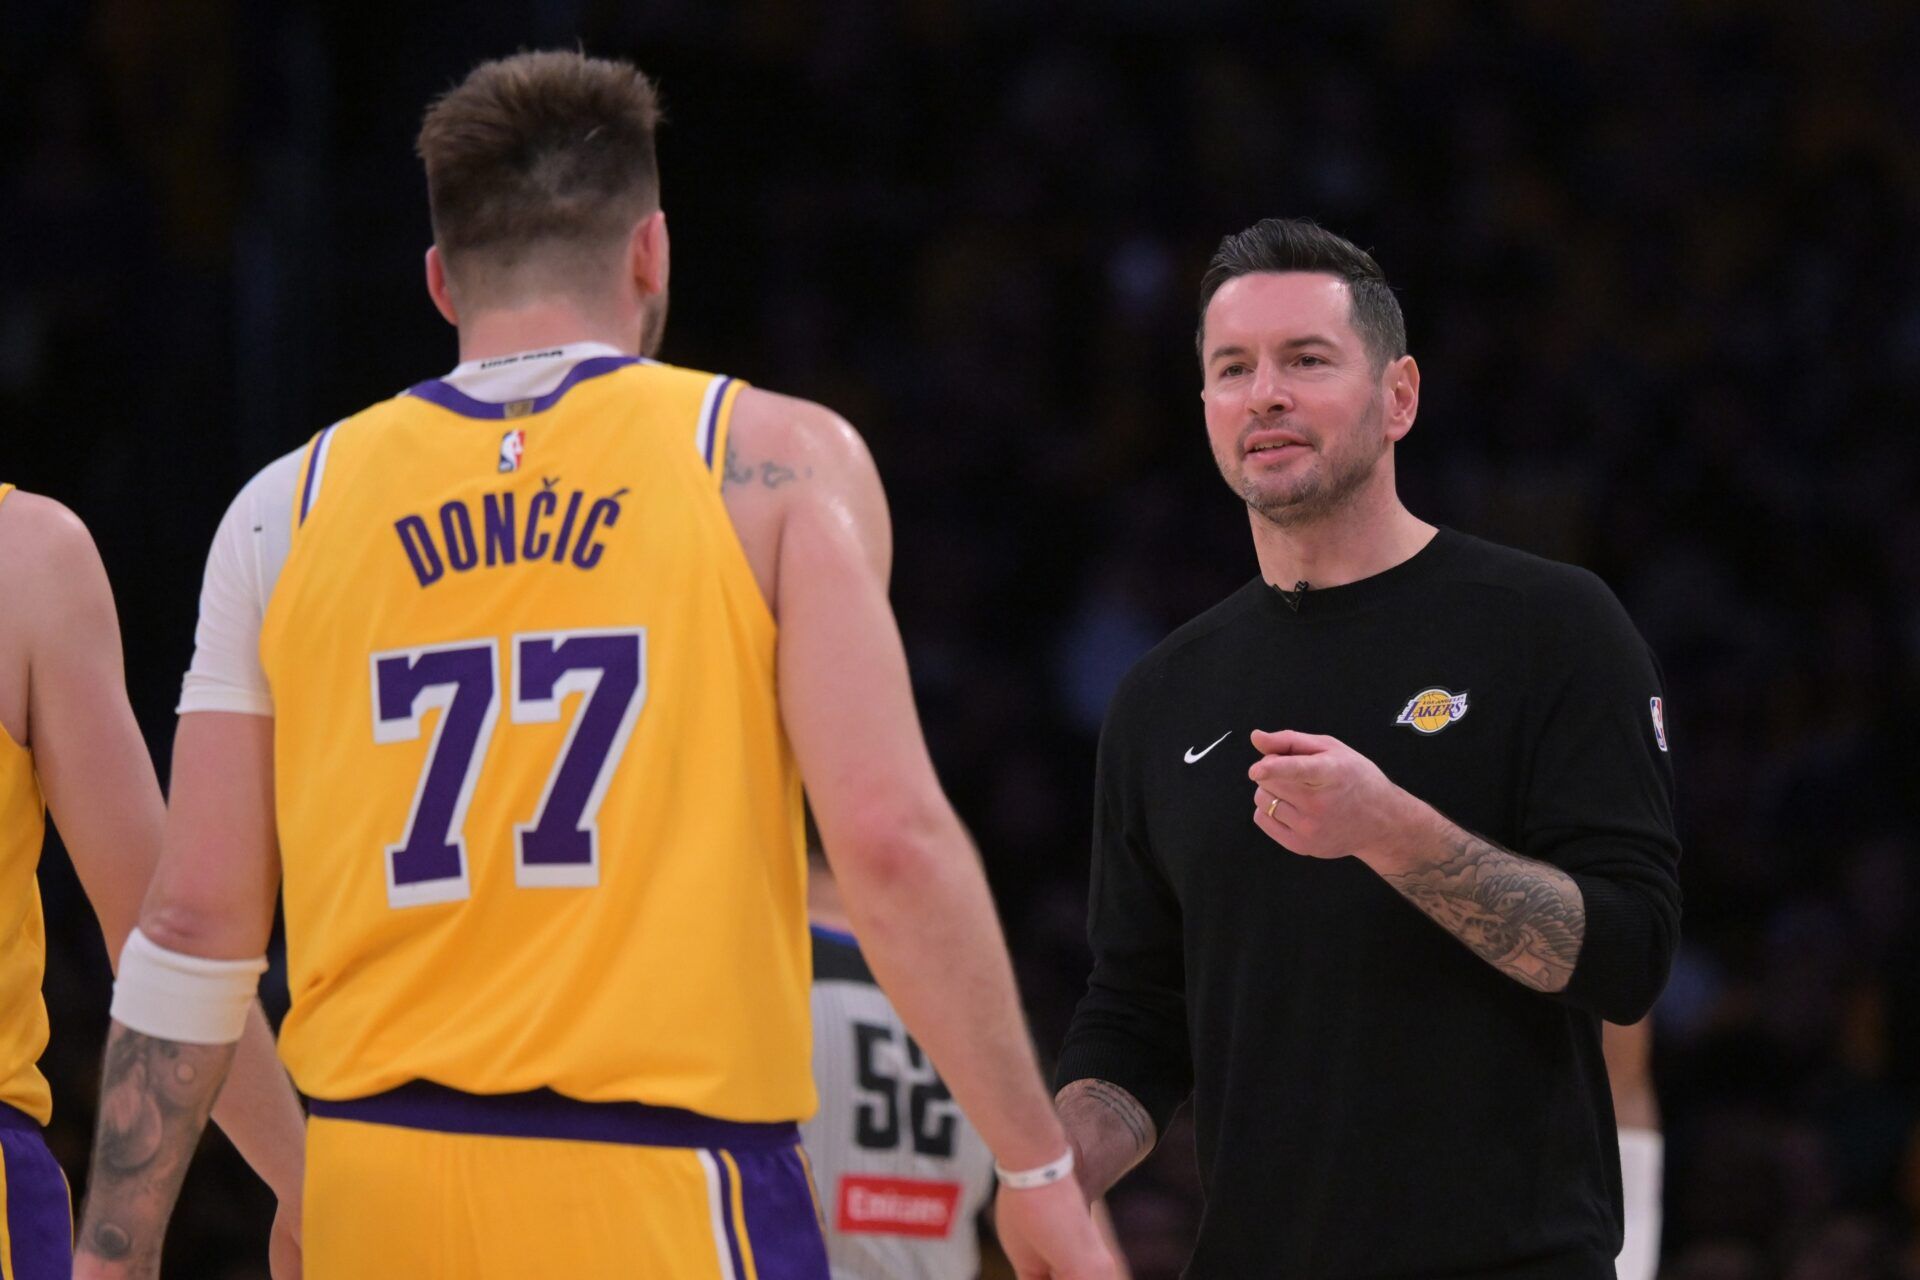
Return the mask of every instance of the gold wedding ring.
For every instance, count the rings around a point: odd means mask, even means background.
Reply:
[[[1266,809],[1266,814],[1270,819],[1274,817],[1275,811],[1279,802],[1279,797],[1275,796]]]

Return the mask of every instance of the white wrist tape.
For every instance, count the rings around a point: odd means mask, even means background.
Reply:
[[[1075,1167],[1073,1150],[1070,1146],[1065,1154],[1049,1164],[1023,1171],[1010,1171],[995,1163],[994,1170],[1000,1184],[1012,1190],[1025,1190],[1043,1187],[1070,1177]]]
[[[157,946],[136,927],[130,934],[121,955],[111,1009],[113,1019],[139,1034],[185,1043],[213,1045],[235,1043],[242,1034],[258,982],[267,965],[264,957],[248,960],[217,960],[185,955]]]
[[[1625,1217],[1623,1247],[1616,1264],[1618,1280],[1653,1280],[1658,1267],[1662,1201],[1663,1137],[1658,1131],[1638,1128],[1621,1128],[1619,1136]]]

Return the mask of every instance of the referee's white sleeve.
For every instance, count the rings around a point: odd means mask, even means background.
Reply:
[[[177,712],[219,711],[272,716],[272,698],[258,650],[265,607],[289,552],[294,492],[304,449],[284,455],[260,471],[235,497],[213,538],[203,581],[193,659],[184,680]]]

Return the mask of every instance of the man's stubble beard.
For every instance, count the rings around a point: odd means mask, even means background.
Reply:
[[[1304,474],[1287,482],[1283,490],[1264,489],[1247,472],[1244,452],[1240,453],[1239,484],[1232,486],[1244,502],[1270,523],[1281,528],[1297,528],[1320,522],[1352,502],[1371,479],[1388,444],[1378,431],[1383,419],[1383,401],[1376,390],[1360,420],[1345,436],[1346,446],[1318,453],[1318,464],[1309,466]],[[1258,428],[1257,424],[1249,427],[1243,436]]]

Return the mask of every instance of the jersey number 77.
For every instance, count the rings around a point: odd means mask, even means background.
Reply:
[[[589,887],[599,884],[598,810],[646,700],[645,628],[577,630],[515,634],[509,642],[514,682],[510,704],[510,723],[553,723],[561,718],[563,700],[572,692],[584,695],[530,820],[515,824],[515,883],[528,887]],[[467,810],[500,715],[500,640],[487,638],[378,652],[371,656],[374,741],[383,744],[418,740],[428,710],[440,710],[402,838],[385,850],[388,901],[394,908],[461,900],[470,894],[466,831]]]

